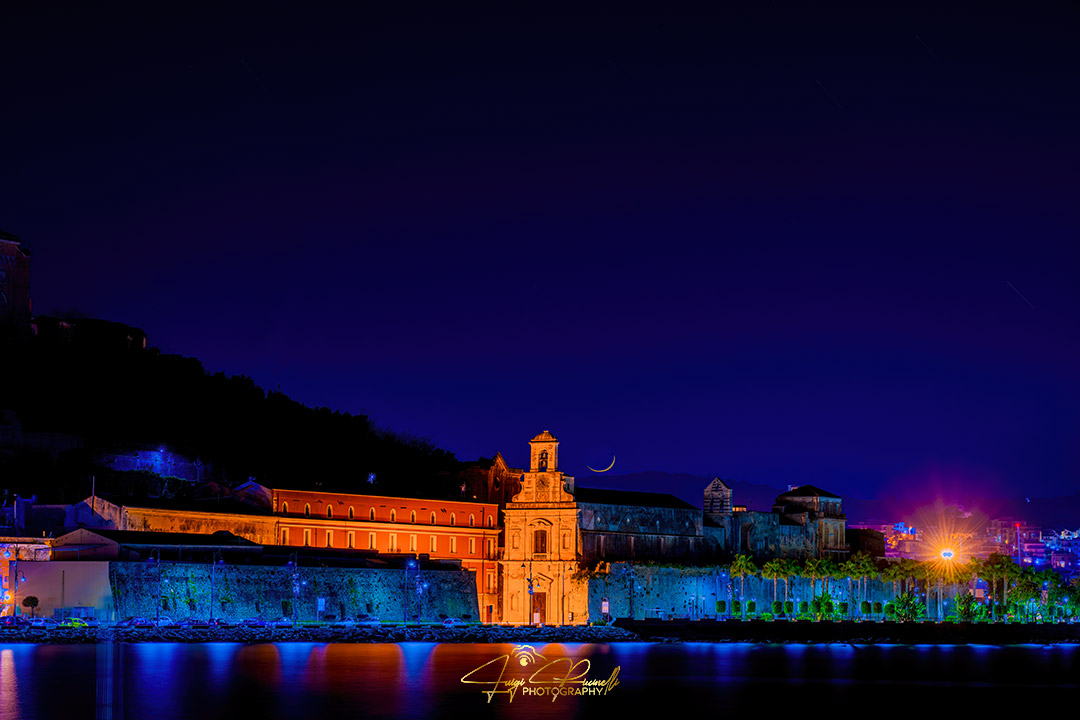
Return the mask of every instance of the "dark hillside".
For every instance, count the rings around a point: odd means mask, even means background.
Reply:
[[[207,374],[198,359],[169,355],[128,342],[142,331],[116,335],[116,323],[106,323],[105,333],[45,333],[26,341],[11,343],[0,356],[0,371],[8,380],[0,397],[0,409],[14,411],[25,436],[73,435],[82,437],[83,450],[66,452],[43,468],[43,453],[6,453],[0,460],[4,486],[14,489],[31,481],[37,494],[46,497],[63,488],[78,495],[93,469],[89,460],[95,452],[134,447],[163,447],[211,465],[215,479],[231,485],[253,477],[263,484],[314,489],[344,489],[391,494],[446,495],[452,492],[451,473],[460,467],[453,454],[434,447],[429,441],[378,429],[367,416],[305,406],[280,392],[266,392],[247,377]]]

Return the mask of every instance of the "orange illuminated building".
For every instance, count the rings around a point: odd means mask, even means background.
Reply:
[[[475,571],[481,622],[497,621],[498,537],[498,505],[487,503],[272,489],[272,512],[279,518],[277,543],[281,545],[351,549],[368,549],[390,554],[426,555],[433,559],[460,560],[463,569]]]

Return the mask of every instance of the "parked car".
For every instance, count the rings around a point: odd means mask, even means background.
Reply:
[[[458,627],[466,625],[461,619],[452,617],[447,617],[442,621],[443,627]]]
[[[166,616],[160,616],[156,621],[156,627],[167,627],[176,626],[176,623],[170,618]]]
[[[80,618],[70,617],[63,620],[60,624],[61,627],[68,628],[86,628],[90,626],[86,621]]]
[[[22,629],[29,626],[29,619],[22,616],[5,616],[0,618],[0,629]]]
[[[211,627],[210,621],[204,619],[194,618],[187,618],[179,623],[179,628],[207,628]]]
[[[274,628],[289,628],[294,627],[295,623],[292,619],[283,617],[279,617],[268,624]]]
[[[30,628],[35,629],[56,629],[60,626],[58,622],[50,618],[33,618],[30,623]]]
[[[242,621],[239,625],[243,627],[258,628],[267,627],[267,622],[260,618],[249,618]]]
[[[363,614],[356,618],[356,624],[360,626],[371,627],[381,626],[381,622],[379,617],[373,615]]]
[[[348,617],[344,617],[331,623],[333,627],[345,628],[349,628],[357,626],[357,622],[354,618]]]
[[[152,619],[141,617],[130,617],[116,623],[116,627],[137,628],[152,628],[155,624]]]
[[[227,628],[237,627],[241,624],[224,618],[215,618],[208,621],[210,627]]]

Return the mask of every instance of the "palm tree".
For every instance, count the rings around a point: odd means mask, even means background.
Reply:
[[[772,599],[774,603],[777,598],[777,581],[785,576],[787,571],[783,560],[779,559],[773,559],[764,564],[761,571],[763,577],[773,581],[773,590]]]
[[[926,617],[930,618],[930,600],[932,593],[932,588],[934,580],[938,577],[937,567],[931,562],[923,562],[918,564],[918,577],[926,582]]]
[[[882,573],[882,579],[891,584],[894,598],[898,596],[897,587],[897,583],[903,581],[907,576],[907,571],[901,562],[890,562],[885,568]]]
[[[838,576],[839,570],[837,563],[833,558],[827,556],[821,560],[821,571],[824,581],[824,592],[828,594],[830,585],[830,579]]]
[[[964,583],[968,585],[969,592],[975,576],[979,569],[979,563],[975,558],[966,563],[962,563],[957,565],[954,572],[953,579],[952,598],[954,605],[954,609],[956,606],[958,593],[957,588],[957,583]]]
[[[811,579],[812,583],[811,601],[816,595],[816,579],[822,575],[822,563],[821,559],[815,558],[808,558],[803,565],[800,572],[801,577]]]
[[[789,598],[789,579],[800,576],[800,568],[798,563],[794,560],[787,559],[782,561],[784,570],[785,594],[784,602],[787,602]]]
[[[979,560],[979,576],[988,580],[990,589],[991,619],[996,621],[997,615],[996,588],[996,582],[999,575],[999,566],[996,560],[997,553],[993,553],[985,560]]]
[[[1003,581],[1004,585],[1003,598],[1003,602],[1007,608],[1008,589],[1012,580],[1018,579],[1021,574],[1021,568],[1013,562],[1011,558],[1007,558],[1003,556],[1003,560],[1001,564],[1003,571]]]
[[[744,588],[745,578],[756,574],[758,570],[750,557],[746,555],[741,554],[736,557],[732,563],[729,571],[732,578],[739,577],[740,581],[740,600],[742,619],[745,620],[746,616],[746,605],[744,595]]]
[[[1012,559],[1013,558],[997,553],[992,553],[984,564],[987,571],[993,579],[991,585],[993,588],[996,584],[996,579],[1000,578],[1002,581],[1002,604],[1006,609],[1007,614],[1008,590],[1010,582],[1019,576],[1019,568]]]
[[[921,564],[917,561],[910,558],[902,558],[901,565],[904,569],[903,592],[908,593],[908,581],[916,582],[920,573]]]
[[[878,575],[878,571],[871,558],[866,553],[860,552],[853,557],[850,562],[852,566],[851,572],[859,579],[862,587],[862,595],[861,599],[868,599],[868,582],[870,578]]]
[[[838,577],[848,579],[848,590],[849,608],[854,604],[853,583],[855,577],[857,577],[857,570],[854,562],[850,558],[840,564],[838,570]]]

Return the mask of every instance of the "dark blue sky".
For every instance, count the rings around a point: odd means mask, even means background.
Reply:
[[[34,6],[0,11],[6,57],[0,68],[0,228],[21,235],[34,252],[33,295],[36,313],[70,308],[143,327],[161,350],[200,357],[208,370],[247,374],[306,403],[368,413],[382,426],[423,435],[465,459],[502,451],[511,463],[526,463],[528,438],[546,428],[561,437],[563,469],[582,478],[617,455],[616,471],[669,470],[777,485],[808,481],[847,495],[1031,493],[1075,492],[1080,476],[1079,206],[1080,48],[1073,35],[1079,13],[1067,3],[1025,5],[1003,14],[940,9],[809,9],[752,3],[710,15],[460,15],[447,11],[375,11],[281,2],[203,10],[184,5]]]

